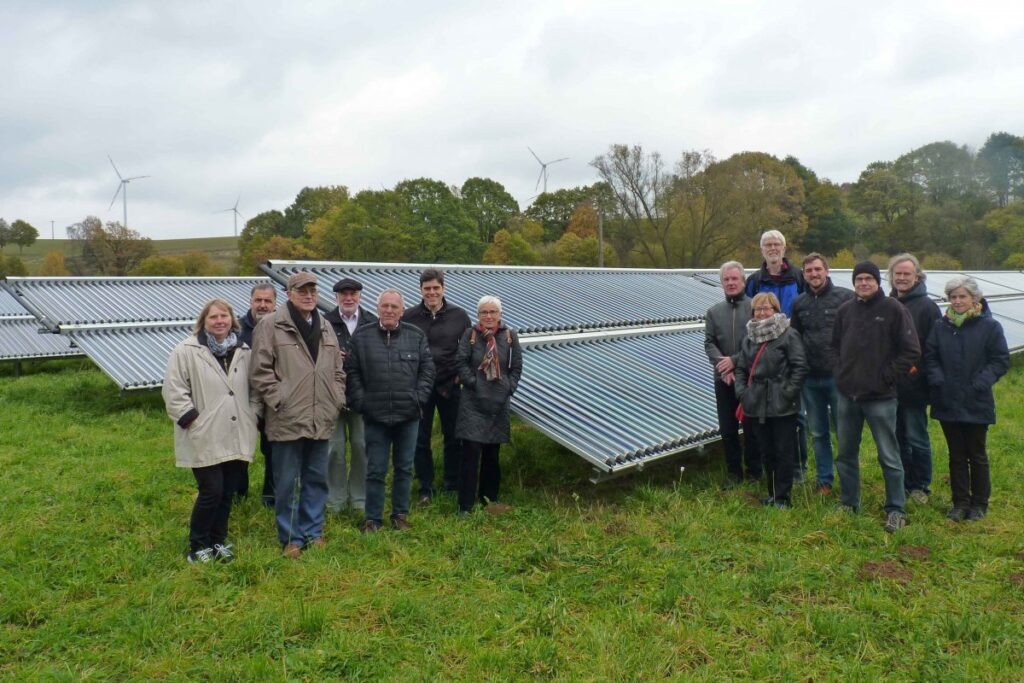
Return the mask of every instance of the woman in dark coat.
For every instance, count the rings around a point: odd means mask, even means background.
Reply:
[[[459,478],[458,497],[460,514],[471,511],[477,499],[497,509],[498,501],[500,470],[498,457],[500,444],[510,441],[510,400],[517,387],[522,371],[522,353],[516,333],[502,323],[500,299],[492,296],[483,296],[478,303],[478,323],[463,333],[456,355],[456,365],[462,387],[455,435],[463,442],[463,454]]]
[[[759,293],[752,300],[753,318],[747,322],[747,333],[735,369],[735,389],[745,415],[744,426],[752,428],[761,451],[767,479],[768,495],[761,503],[781,508],[789,507],[795,464],[797,416],[802,385],[808,371],[804,347],[799,333],[789,327],[789,320],[782,312],[778,299],[771,293]]]
[[[948,445],[952,508],[947,516],[951,521],[979,521],[987,514],[991,485],[986,443],[988,425],[996,423],[993,386],[1008,370],[1009,354],[1001,324],[993,318],[975,280],[966,276],[957,276],[946,282],[945,293],[950,303],[945,315],[933,328],[926,345],[925,365],[932,398],[931,417],[940,421]]]

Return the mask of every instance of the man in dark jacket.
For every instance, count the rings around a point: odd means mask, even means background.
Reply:
[[[427,268],[420,275],[421,302],[405,311],[402,320],[419,328],[427,337],[436,374],[435,382],[430,396],[424,407],[416,444],[415,465],[416,477],[419,482],[420,504],[428,504],[434,495],[434,464],[431,442],[435,409],[439,415],[443,437],[443,484],[445,491],[457,491],[461,452],[461,445],[455,433],[460,391],[457,381],[455,358],[461,336],[472,324],[468,315],[464,310],[447,302],[444,296],[444,273],[439,269]]]
[[[832,336],[837,312],[840,306],[855,296],[851,290],[834,285],[830,279],[827,259],[822,254],[810,253],[803,261],[803,274],[806,290],[796,298],[793,305],[792,326],[802,335],[810,371],[804,382],[801,396],[813,442],[816,465],[816,481],[819,493],[826,495],[831,493],[834,481],[834,471],[830,424],[838,415],[838,394],[834,375],[835,357],[832,347]]]
[[[276,290],[270,282],[256,284],[252,289],[250,295],[250,309],[239,320],[240,325],[239,340],[252,347],[252,333],[260,319],[276,311]],[[271,450],[271,442],[266,436],[262,420],[259,420],[260,450],[264,459],[264,478],[261,499],[265,507],[274,507],[274,493],[273,470]],[[245,473],[238,493],[238,497],[246,497],[249,488],[248,465],[246,462]]]
[[[422,408],[429,400],[434,383],[434,366],[426,336],[416,327],[400,320],[404,307],[400,292],[389,288],[378,296],[378,323],[359,327],[350,340],[346,360],[348,376],[348,396],[352,409],[363,415],[365,429],[367,464],[364,533],[374,533],[382,527],[385,488],[389,451],[393,451],[394,473],[392,495],[391,526],[398,530],[409,529],[408,516],[414,453]]]
[[[340,414],[334,433],[329,441],[327,510],[331,512],[341,512],[350,502],[353,509],[363,512],[365,504],[366,459],[364,425],[361,415],[353,410]],[[333,288],[338,306],[324,315],[325,320],[330,324],[337,338],[343,356],[347,355],[350,338],[357,328],[363,325],[377,323],[377,316],[360,306],[362,283],[352,278],[347,277],[336,282]],[[349,457],[346,461],[346,442],[349,442]]]
[[[905,477],[905,488],[910,499],[921,505],[927,504],[932,476],[932,454],[929,435],[927,410],[929,390],[922,364],[918,363],[898,379],[897,436]],[[941,318],[941,312],[935,302],[927,296],[926,277],[917,258],[908,252],[892,257],[889,264],[888,275],[892,288],[891,295],[906,307],[912,318],[920,346],[923,350],[934,324]]]
[[[887,297],[880,288],[881,276],[878,267],[868,260],[855,265],[853,279],[856,297],[839,307],[833,331],[832,343],[837,359],[835,373],[839,395],[837,424],[838,438],[838,465],[841,507],[856,512],[860,505],[859,451],[864,421],[868,423],[877,447],[885,484],[886,532],[896,532],[906,524],[904,478],[896,437],[897,379],[917,363],[920,357],[920,349],[913,323],[907,310],[894,299]]]
[[[729,480],[728,487],[744,480],[743,456],[746,455],[746,479],[758,481],[763,473],[762,461],[753,435],[754,430],[744,427],[744,447],[741,451],[739,436],[740,423],[735,414],[739,403],[734,388],[734,370],[746,333],[746,323],[752,316],[750,301],[744,294],[744,268],[739,262],[729,261],[720,266],[720,279],[726,300],[711,307],[705,315],[705,351],[714,369],[714,383],[718,421],[724,449]]]

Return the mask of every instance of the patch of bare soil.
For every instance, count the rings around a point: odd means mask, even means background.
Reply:
[[[1016,586],[1024,586],[1024,573],[1014,573],[1008,577],[1011,583]]]
[[[913,575],[911,570],[903,567],[895,561],[883,561],[879,562],[867,562],[860,568],[859,577],[864,580],[887,579],[903,584],[909,583]]]
[[[900,546],[898,549],[899,554],[910,559],[920,560],[927,559],[931,554],[931,549],[926,546]]]

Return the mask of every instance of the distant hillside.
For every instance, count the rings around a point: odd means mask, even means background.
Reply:
[[[238,251],[237,243],[238,238],[231,236],[221,237],[161,240],[152,240],[159,255],[178,256],[191,251],[199,251],[207,253],[216,264],[223,268],[226,274],[236,274]],[[64,239],[38,239],[32,246],[24,248],[20,255],[32,275],[36,274],[46,253],[53,251],[59,251],[68,257],[77,255],[79,248],[75,241]],[[2,252],[7,256],[19,255],[18,245],[7,245]]]

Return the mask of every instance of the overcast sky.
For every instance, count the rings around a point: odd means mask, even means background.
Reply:
[[[471,176],[490,177],[504,184],[525,209],[540,171],[527,146],[544,158],[570,157],[550,169],[549,191],[595,181],[589,162],[613,143],[638,143],[674,161],[684,149],[709,149],[720,159],[746,149],[796,157],[819,174],[838,182],[853,181],[868,162],[891,159],[922,144],[944,139],[978,148],[994,130],[1024,134],[1024,14],[1017,2],[590,2],[256,2],[4,2],[0,3],[0,218],[29,220],[45,238],[88,215],[121,221],[121,200],[109,208],[119,181],[106,157],[109,153],[124,176],[151,175],[128,185],[128,226],[156,239],[232,235],[231,213],[213,213],[236,203],[245,217],[287,205],[305,185],[344,184],[354,192],[424,175],[458,185]]]

